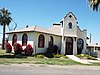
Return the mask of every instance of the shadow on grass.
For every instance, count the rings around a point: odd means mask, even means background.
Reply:
[[[27,58],[27,56],[17,55],[0,55],[0,58]]]

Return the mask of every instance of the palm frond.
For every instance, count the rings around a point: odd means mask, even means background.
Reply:
[[[12,19],[10,16],[11,13],[6,9],[4,8],[2,9],[0,9],[0,24],[3,25],[9,25]]]
[[[93,11],[98,11],[100,3],[100,0],[87,0],[90,7]]]

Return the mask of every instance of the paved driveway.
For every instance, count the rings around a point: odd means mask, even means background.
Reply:
[[[45,65],[47,66],[43,65],[0,65],[0,75],[100,75],[100,67],[96,66],[49,66]]]

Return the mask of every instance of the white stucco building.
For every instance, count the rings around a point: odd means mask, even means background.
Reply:
[[[59,48],[60,51],[61,49],[61,54],[70,55],[80,54],[82,50],[82,49],[86,49],[86,43],[87,35],[87,31],[86,29],[82,30],[81,31],[78,25],[77,27],[77,19],[73,13],[71,12],[70,12],[61,20],[62,21],[58,23],[54,23],[53,26],[52,26],[49,28],[44,28],[37,26],[28,27],[23,29],[11,31],[6,33],[6,35],[7,33],[9,37],[8,39],[11,45],[15,44],[13,43],[15,42],[19,43],[23,46],[29,44],[31,44],[35,50],[37,54],[38,53],[42,53],[46,52],[47,49],[49,44],[51,43],[52,47],[53,45],[57,45]]]

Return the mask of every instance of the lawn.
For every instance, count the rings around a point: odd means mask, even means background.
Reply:
[[[32,64],[43,64],[56,65],[64,65],[62,66],[67,65],[83,65],[83,64],[76,62],[68,58],[67,59],[65,58],[38,58],[31,56],[32,57],[22,56],[15,56],[10,53],[6,53],[5,50],[1,50],[0,48],[0,64],[7,64],[5,65],[10,64],[25,64],[23,63]],[[93,63],[92,65],[95,66],[100,66],[100,63]],[[91,65],[90,65],[90,66],[91,66]]]
[[[15,56],[9,53],[6,53],[5,50],[0,50],[0,64],[21,64],[25,63],[32,64],[44,64],[57,65],[82,65],[80,63],[73,61],[69,59],[61,58],[38,58],[31,56],[33,57],[19,56]]]

